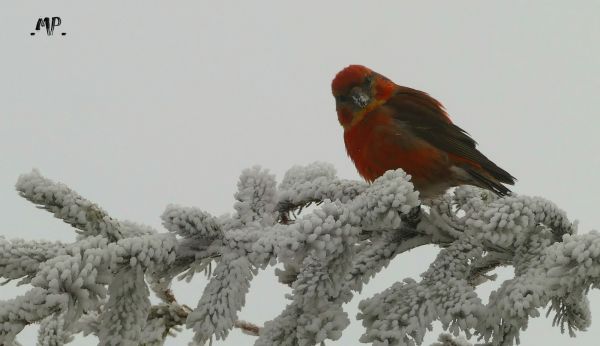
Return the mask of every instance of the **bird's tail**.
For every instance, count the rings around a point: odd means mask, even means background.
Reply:
[[[470,176],[473,180],[473,184],[482,188],[488,189],[493,192],[499,196],[505,196],[511,194],[511,190],[506,187],[499,181],[491,175],[485,172],[474,167],[467,166],[463,168]],[[507,183],[514,184],[514,178],[506,173],[506,174],[512,178]]]

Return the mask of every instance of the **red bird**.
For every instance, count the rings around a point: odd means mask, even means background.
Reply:
[[[361,65],[350,65],[337,74],[332,83],[332,91],[335,98],[338,119],[344,130],[345,146],[360,175],[370,182],[382,175],[388,170],[401,168],[412,176],[412,181],[416,189],[420,191],[421,199],[434,198],[444,193],[448,188],[464,184],[474,185],[492,191],[500,196],[509,194],[510,190],[502,184],[514,184],[515,178],[490,160],[476,148],[476,142],[461,128],[453,124],[441,103],[424,92],[397,85],[387,78]]]

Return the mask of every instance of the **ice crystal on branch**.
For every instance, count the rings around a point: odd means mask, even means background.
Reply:
[[[600,233],[576,234],[576,227],[556,205],[541,198],[514,195],[499,198],[487,191],[465,185],[422,208],[409,178],[402,170],[389,171],[371,184],[337,178],[332,165],[320,163],[290,168],[279,185],[271,173],[256,166],[241,173],[232,214],[216,217],[196,207],[169,205],[161,217],[166,231],[161,233],[149,227],[110,217],[107,212],[62,184],[51,181],[36,171],[19,177],[16,188],[22,196],[74,227],[79,235],[75,243],[0,239],[0,277],[33,286],[26,294],[0,303],[0,344],[16,345],[15,337],[28,324],[40,322],[39,345],[64,345],[77,333],[97,335],[101,345],[160,345],[183,326],[194,329],[194,344],[201,345],[210,340],[226,338],[235,327],[255,338],[254,345],[315,345],[340,338],[351,318],[343,309],[370,279],[382,271],[395,257],[413,248],[428,244],[440,245],[440,253],[419,280],[397,278],[398,282],[375,296],[361,300],[359,317],[365,329],[360,341],[377,345],[420,345],[436,320],[451,334],[443,334],[435,345],[456,346],[471,345],[462,336],[477,338],[488,345],[514,345],[531,317],[537,317],[543,307],[554,316],[554,324],[572,335],[590,326],[591,317],[586,297],[588,290],[600,287]],[[238,319],[255,274],[274,265],[280,283],[291,286],[288,305],[262,327]],[[187,278],[204,271],[210,278],[195,309],[179,304],[170,288],[173,278]],[[514,266],[516,276],[502,283],[485,305],[475,291],[476,286],[495,277],[488,272],[504,264]],[[155,306],[150,304],[148,287],[163,301]],[[310,212],[300,212],[311,203],[319,206]]]

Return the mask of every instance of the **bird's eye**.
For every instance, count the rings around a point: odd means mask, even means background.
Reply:
[[[340,102],[347,102],[351,99],[346,95],[338,95],[337,97]]]

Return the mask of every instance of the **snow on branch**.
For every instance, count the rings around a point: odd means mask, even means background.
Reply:
[[[576,227],[556,205],[541,198],[513,195],[500,198],[484,190],[464,185],[423,208],[409,178],[402,170],[389,171],[371,184],[337,178],[333,166],[321,162],[288,170],[279,186],[271,173],[256,166],[241,173],[232,214],[216,217],[196,207],[169,205],[161,217],[167,232],[160,233],[146,226],[110,217],[105,211],[62,184],[46,179],[36,171],[19,177],[16,188],[23,197],[73,226],[79,235],[75,243],[0,239],[0,277],[33,286],[25,295],[0,303],[0,344],[15,345],[15,338],[25,325],[40,322],[39,345],[64,345],[77,333],[97,335],[101,345],[160,345],[183,326],[194,329],[194,344],[201,346],[212,339],[225,339],[233,328],[241,328],[256,345],[315,345],[339,339],[351,320],[343,306],[398,255],[420,245],[435,244],[441,247],[438,256],[419,280],[403,279],[374,296],[360,301],[358,316],[366,330],[359,341],[376,345],[420,345],[435,320],[440,322],[446,331],[435,345],[460,346],[471,345],[463,336],[474,337],[488,345],[514,345],[531,317],[537,317],[542,307],[554,314],[554,324],[571,334],[589,327],[591,318],[586,296],[588,290],[600,287],[600,233],[576,234]],[[254,275],[272,265],[280,283],[291,286],[288,305],[262,327],[239,319],[238,314],[244,305]],[[195,308],[180,305],[170,287],[173,279],[189,279],[198,272],[205,272],[210,278]],[[516,276],[503,282],[484,305],[474,287],[496,277],[488,274],[497,266],[513,265]],[[149,287],[163,302],[151,305]],[[300,212],[311,203],[318,206],[310,212]]]

